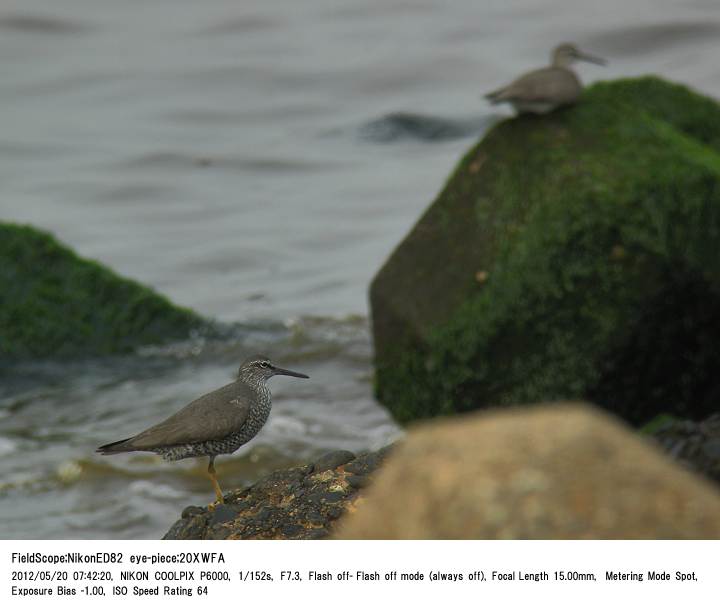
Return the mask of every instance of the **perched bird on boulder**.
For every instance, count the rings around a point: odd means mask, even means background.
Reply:
[[[140,451],[152,452],[161,455],[165,460],[173,461],[190,457],[209,456],[208,472],[219,503],[224,503],[223,495],[215,474],[214,461],[218,455],[232,453],[255,437],[267,421],[272,405],[271,395],[266,383],[272,376],[283,375],[309,379],[308,375],[277,367],[267,357],[258,355],[248,359],[240,366],[237,380],[197,399],[167,419],[130,438],[100,446],[96,451],[104,455]]]
[[[509,103],[520,113],[545,114],[559,107],[576,103],[582,93],[582,84],[571,67],[575,61],[585,61],[605,66],[605,60],[579,50],[575,44],[565,43],[556,47],[553,52],[551,66],[527,72],[506,86],[484,95],[492,104]]]

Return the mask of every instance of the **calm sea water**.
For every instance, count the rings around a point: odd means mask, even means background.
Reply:
[[[653,72],[720,96],[720,69],[716,60],[720,28],[720,5],[714,1],[509,1],[278,0],[124,0],[4,0],[0,5],[0,218],[31,223],[50,230],[83,255],[100,260],[208,316],[243,324],[234,339],[215,343],[191,342],[130,357],[56,365],[33,363],[0,372],[0,538],[151,538],[161,536],[184,506],[212,499],[203,461],[166,464],[151,456],[98,457],[93,447],[135,433],[232,378],[239,362],[250,352],[267,351],[282,364],[310,373],[311,380],[273,379],[275,406],[269,424],[251,444],[217,463],[221,481],[228,489],[251,481],[275,468],[309,460],[329,449],[365,450],[386,444],[399,433],[388,414],[372,400],[366,293],[370,278],[441,187],[460,154],[499,116],[482,102],[480,95],[521,71],[544,63],[553,44],[569,39],[611,61],[609,67],[579,66],[585,81]]]

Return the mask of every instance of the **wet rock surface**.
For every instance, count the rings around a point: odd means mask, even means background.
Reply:
[[[320,539],[330,536],[338,519],[347,512],[353,512],[360,491],[391,449],[387,447],[378,451],[357,456],[347,451],[335,451],[325,455],[310,465],[276,471],[250,487],[226,494],[224,505],[217,505],[212,509],[190,505],[184,509],[179,520],[172,526],[163,539]]]
[[[685,421],[671,421],[652,434],[669,455],[686,466],[720,483],[720,413],[716,413],[701,422]]]

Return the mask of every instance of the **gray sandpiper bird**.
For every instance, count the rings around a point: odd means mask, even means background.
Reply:
[[[576,61],[584,61],[602,65],[606,64],[604,59],[583,52],[572,43],[563,43],[553,50],[551,66],[525,73],[508,85],[484,96],[493,104],[506,102],[512,104],[518,113],[545,114],[561,106],[573,104],[580,98],[582,91],[582,84],[570,66]]]
[[[154,452],[170,462],[190,457],[209,456],[208,473],[219,503],[224,503],[222,491],[217,481],[213,460],[220,454],[230,454],[255,437],[267,421],[272,405],[271,395],[266,383],[272,376],[283,375],[309,379],[307,375],[277,367],[265,356],[256,355],[244,361],[240,367],[237,380],[197,399],[167,419],[130,438],[100,446],[96,451],[104,455],[140,451]]]

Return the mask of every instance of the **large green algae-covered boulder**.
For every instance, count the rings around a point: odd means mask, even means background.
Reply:
[[[5,360],[50,356],[72,356],[120,353],[145,344],[155,344],[186,337],[192,329],[204,325],[203,319],[191,311],[174,306],[166,299],[144,286],[121,277],[99,264],[79,257],[49,234],[28,226],[0,223],[0,359]]]
[[[720,402],[720,105],[685,88],[652,77],[597,84],[586,91],[581,104],[542,117],[525,116],[501,122],[464,157],[442,192],[376,276],[370,290],[376,358],[376,390],[379,398],[401,422],[495,405],[581,398],[598,403],[637,424],[660,412],[700,418],[717,409]]]

